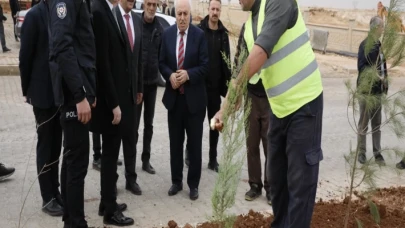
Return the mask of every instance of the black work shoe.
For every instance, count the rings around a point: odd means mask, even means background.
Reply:
[[[117,165],[120,166],[123,164],[122,160],[120,159],[117,160]]]
[[[93,160],[93,169],[98,170],[96,171],[100,171],[101,167],[101,158],[100,158]]]
[[[99,208],[98,215],[100,216],[104,216],[104,213],[105,209],[104,204],[100,203]],[[117,209],[122,212],[126,210],[127,209],[127,205],[124,203],[120,204],[117,204]]]
[[[142,195],[142,191],[139,185],[135,182],[128,182],[127,180],[126,185],[126,190],[128,190],[132,192],[133,194],[138,195]]]
[[[191,200],[195,200],[198,199],[199,195],[198,190],[197,188],[193,188],[191,189],[190,190],[190,198]]]
[[[9,168],[4,165],[5,164],[0,163],[0,181],[1,181],[9,177],[15,172],[15,168],[13,168],[9,167]]]
[[[208,169],[212,170],[216,172],[218,172],[219,166],[218,162],[216,161],[212,162],[209,162],[208,165]]]
[[[179,185],[173,184],[170,189],[169,188],[168,195],[171,196],[175,195],[180,191],[182,191],[183,187],[182,189],[182,184]]]
[[[250,201],[252,201],[259,197],[262,193],[261,189],[256,184],[252,184],[251,187],[251,189],[247,192],[246,192],[245,196],[245,200]]]
[[[132,218],[124,216],[122,212],[117,210],[112,216],[104,216],[103,220],[104,224],[110,225],[121,226],[129,226],[134,224],[134,220]]]
[[[155,174],[156,172],[154,168],[153,168],[149,162],[145,162],[144,164],[143,162],[142,168],[143,170],[150,174]]]
[[[10,52],[12,50],[6,47],[3,49],[3,53]]]
[[[52,199],[52,200],[46,203],[44,202],[43,204],[42,211],[49,215],[54,216],[62,216],[63,214],[63,207],[60,206],[55,199]]]
[[[375,158],[375,162],[380,166],[385,166],[386,164],[384,159],[382,155],[380,154],[378,155],[376,155]]]
[[[396,168],[401,170],[405,169],[405,161],[402,161],[396,164]]]
[[[358,160],[360,164],[365,164],[367,159],[366,156],[366,154],[364,153],[359,153],[358,156]]]

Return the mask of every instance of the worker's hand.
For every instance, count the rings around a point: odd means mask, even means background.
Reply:
[[[137,103],[138,105],[141,104],[141,103],[143,99],[143,94],[141,93],[137,93]]]
[[[114,125],[118,125],[120,123],[121,119],[121,111],[119,106],[118,106],[112,110],[114,118],[113,119],[112,124]]]
[[[173,89],[176,90],[178,87],[179,89],[180,84],[177,80],[177,73],[172,73],[169,79],[171,83]]]
[[[78,119],[78,120],[84,124],[86,124],[90,121],[91,117],[91,109],[89,104],[86,98],[85,97],[82,101],[76,104]]]
[[[222,132],[224,126],[223,119],[223,112],[221,108],[214,116],[211,120],[210,125],[212,130],[219,130],[217,131]]]

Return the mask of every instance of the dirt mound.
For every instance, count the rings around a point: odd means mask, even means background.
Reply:
[[[377,225],[370,209],[368,202],[364,196],[356,192],[357,199],[352,202],[349,224],[348,227],[353,228],[357,227],[357,220],[362,223],[362,227],[403,227],[405,223],[405,187],[387,188],[379,189],[370,197],[377,207],[380,217],[380,223]],[[327,202],[320,201],[315,206],[311,227],[314,228],[339,228],[344,227],[344,221],[347,205],[347,200],[339,201],[334,200]],[[250,210],[248,214],[238,216],[234,225],[233,228],[260,228],[269,227],[273,218],[272,215],[266,216],[260,213]],[[205,223],[197,225],[196,228],[222,228],[221,224],[206,222]],[[192,228],[193,226],[188,225],[187,228]],[[173,225],[173,220],[169,226]]]

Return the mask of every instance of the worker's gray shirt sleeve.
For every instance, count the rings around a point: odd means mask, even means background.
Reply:
[[[298,8],[295,0],[266,0],[265,11],[265,18],[261,32],[256,39],[255,44],[263,48],[267,53],[268,59],[275,45],[276,45],[279,39],[287,29],[294,26],[298,15]]]

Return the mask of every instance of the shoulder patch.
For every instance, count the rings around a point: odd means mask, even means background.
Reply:
[[[57,15],[60,19],[64,19],[65,18],[67,14],[67,10],[66,5],[64,2],[60,2],[58,3],[57,3],[56,7]]]

